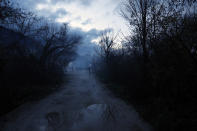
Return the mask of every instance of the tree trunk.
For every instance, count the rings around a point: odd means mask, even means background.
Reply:
[[[148,61],[148,57],[147,44],[147,1],[145,0],[142,2],[141,3],[142,8],[141,6],[142,10],[142,42],[143,54],[145,65]]]

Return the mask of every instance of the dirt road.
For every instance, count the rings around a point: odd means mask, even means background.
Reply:
[[[114,97],[105,89],[103,84],[99,82],[95,79],[94,75],[90,75],[88,71],[79,71],[75,72],[69,72],[70,79],[69,83],[65,85],[62,89],[42,100],[23,105],[14,111],[10,113],[5,117],[6,121],[3,125],[2,131],[149,131],[149,127],[146,123],[142,121],[138,115],[132,107],[127,105],[122,101]]]

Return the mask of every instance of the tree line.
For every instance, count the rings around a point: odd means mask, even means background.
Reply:
[[[100,46],[98,53],[100,57],[97,63],[96,71],[98,77],[109,85],[108,87],[118,96],[133,104],[137,111],[141,114],[143,118],[151,124],[155,130],[163,131],[188,130],[196,130],[195,124],[197,120],[195,116],[197,115],[195,111],[197,78],[197,50],[196,45],[197,37],[197,15],[196,11],[197,3],[195,0],[124,0],[120,6],[120,15],[128,22],[130,34],[123,37],[119,48],[114,47],[118,44],[116,34],[112,32],[104,33],[101,35],[99,44]]]
[[[8,0],[1,0],[0,3],[0,97],[2,106],[0,115],[33,98],[34,99],[46,94],[56,87],[59,87],[61,83],[65,81],[65,69],[69,62],[75,58],[75,50],[77,46],[81,43],[82,37],[71,32],[71,30],[66,23],[59,25],[42,17],[40,17],[33,13],[28,11],[21,8],[16,8],[16,6]]]

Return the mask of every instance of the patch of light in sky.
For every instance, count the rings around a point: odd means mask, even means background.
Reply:
[[[92,1],[91,5],[84,6],[77,1],[71,2],[66,2],[62,1],[55,3],[57,4],[52,4],[51,0],[45,0],[48,2],[37,4],[36,8],[39,12],[46,11],[47,9],[48,13],[50,13],[54,12],[59,9],[64,9],[68,12],[67,14],[63,16],[61,15],[56,18],[55,21],[58,22],[63,23],[61,22],[66,22],[70,24],[70,26],[80,28],[84,31],[88,31],[92,29],[103,30],[107,28],[113,28],[115,32],[122,31],[126,31],[126,28],[124,20],[122,19],[118,13],[117,8],[120,1],[118,0],[98,0]],[[90,21],[84,24],[87,20],[91,20]]]

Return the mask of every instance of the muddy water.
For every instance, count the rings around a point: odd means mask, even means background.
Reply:
[[[20,107],[6,116],[4,123],[0,123],[3,125],[2,131],[149,131],[150,129],[146,123],[140,119],[140,117],[137,113],[132,107],[127,105],[122,101],[114,97],[105,89],[104,85],[100,83],[95,79],[94,75],[90,75],[88,71],[79,71],[75,72],[69,72],[70,79],[69,83],[66,85],[59,91],[38,102],[29,103]]]

